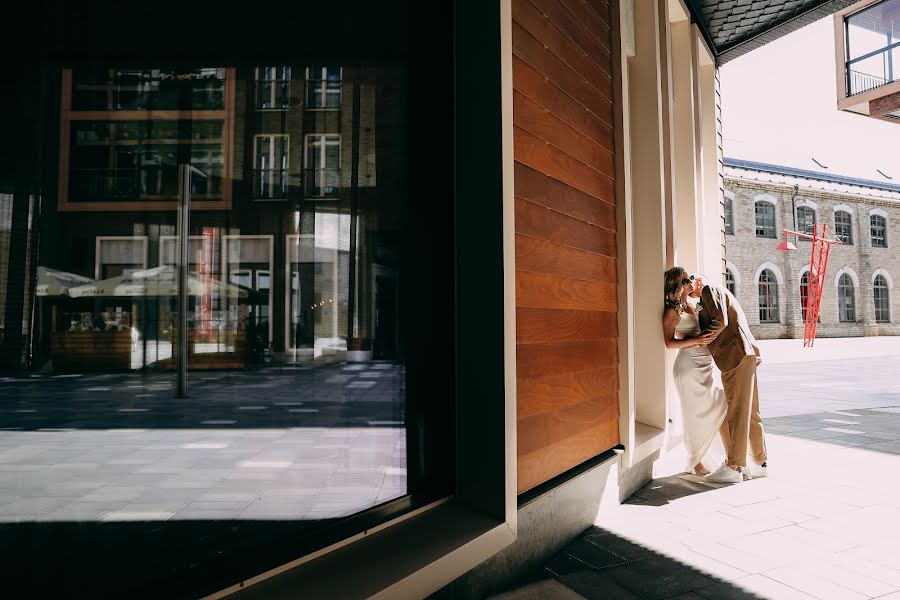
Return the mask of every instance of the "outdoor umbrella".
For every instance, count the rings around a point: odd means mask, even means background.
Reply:
[[[37,282],[35,290],[35,294],[40,297],[55,296],[64,296],[70,288],[87,285],[94,281],[90,278],[75,274],[45,267],[39,266],[37,269]]]
[[[72,298],[93,297],[143,297],[176,296],[178,291],[177,271],[175,267],[167,265],[89,283],[85,285],[69,288],[68,293]],[[205,281],[193,272],[188,275],[188,295],[199,296],[207,294],[236,298],[247,298],[249,292],[244,288],[214,280]]]

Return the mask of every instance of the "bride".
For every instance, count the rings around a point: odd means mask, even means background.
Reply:
[[[701,332],[697,309],[688,299],[693,287],[694,276],[688,274],[683,268],[674,267],[665,272],[665,308],[662,319],[666,347],[679,350],[673,369],[674,381],[679,397],[683,419],[684,443],[687,454],[687,469],[697,475],[706,475],[710,473],[702,461],[713,442],[717,432],[721,435],[724,447],[729,447],[729,431],[725,420],[727,407],[723,389],[713,382],[713,359],[707,347],[711,340],[710,336]]]

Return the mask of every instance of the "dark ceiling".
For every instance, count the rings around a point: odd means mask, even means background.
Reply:
[[[718,64],[723,64],[767,43],[853,4],[858,0],[692,0],[686,0],[693,14],[693,18],[699,25],[716,54]]]

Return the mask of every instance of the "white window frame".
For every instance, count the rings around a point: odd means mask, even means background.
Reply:
[[[253,177],[252,184],[255,189],[256,181],[256,173],[267,172],[267,182],[270,191],[270,195],[266,196],[257,195],[257,191],[254,189],[252,195],[253,200],[258,201],[280,201],[287,200],[287,191],[282,195],[272,195],[271,193],[274,189],[273,178],[274,173],[283,171],[285,180],[287,179],[290,166],[290,134],[278,133],[261,133],[254,135],[253,142]],[[263,138],[280,138],[284,138],[284,167],[279,169],[272,168],[262,169],[258,167],[257,160],[260,141]],[[274,162],[275,153],[274,151],[276,144],[270,142],[269,152],[267,154],[271,162]]]
[[[122,241],[126,240],[139,241],[143,244],[141,253],[142,259],[142,269],[148,268],[148,236],[144,236],[96,236],[95,241],[95,279],[100,280],[102,271],[102,264],[101,260],[102,254],[101,250],[102,242],[107,241]]]
[[[304,107],[308,110],[318,111],[329,110],[333,111],[338,110],[342,107],[343,75],[343,68],[339,66],[341,87],[338,92],[339,100],[337,106],[327,106],[328,91],[327,88],[327,65],[321,67],[318,79],[310,77],[312,68],[307,66],[305,70],[305,84]],[[325,106],[317,107],[313,107],[308,104],[309,94],[310,94],[309,87],[311,81],[322,81],[323,83],[321,95]]]
[[[835,206],[834,213],[834,225],[835,235],[840,239],[837,230],[837,222],[838,214],[846,214],[849,218],[849,237],[848,241],[841,240],[845,245],[853,245],[854,243],[852,227],[853,227],[853,214],[851,208],[845,205]]]
[[[261,71],[268,68],[276,69],[280,66],[267,65],[269,66],[255,67],[254,74],[255,78],[254,80],[257,90],[262,82],[287,82],[289,91],[292,78],[292,68],[287,65],[282,65],[281,68],[287,70],[283,72],[287,75],[287,79],[265,79],[261,78]],[[269,107],[259,106],[257,102],[258,97],[258,93],[254,95],[255,110],[266,111],[285,111],[290,109],[290,102],[285,106],[276,106],[275,100],[277,96],[276,87],[274,84],[271,89],[269,101],[273,105]]]
[[[892,290],[893,284],[889,274],[883,269],[878,269],[873,273],[872,280],[873,298],[875,322],[879,324],[884,324],[891,323],[892,316],[891,303]],[[887,319],[878,319],[878,306],[877,299],[875,295],[876,286],[875,283],[879,276],[883,278],[885,284]]]
[[[304,196],[307,198],[308,182],[311,171],[324,171],[329,168],[325,165],[326,155],[325,148],[327,145],[326,141],[328,137],[333,137],[337,138],[338,153],[337,165],[335,170],[339,175],[341,171],[342,155],[343,149],[342,138],[339,133],[311,133],[304,136],[303,154],[304,172]],[[310,138],[320,138],[322,146],[320,164],[313,167],[310,164]],[[336,196],[308,196],[309,197],[320,197],[331,198]]]

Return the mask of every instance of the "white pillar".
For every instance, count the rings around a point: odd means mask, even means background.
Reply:
[[[709,53],[698,31],[695,27],[699,58],[699,101],[701,135],[702,205],[700,224],[700,239],[701,243],[700,270],[709,277],[716,277],[716,284],[721,284],[722,263],[723,259],[722,244],[722,191],[720,187],[720,172],[717,106],[716,67],[713,58]]]

